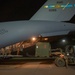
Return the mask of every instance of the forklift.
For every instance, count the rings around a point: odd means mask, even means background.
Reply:
[[[65,51],[63,55],[61,55],[55,59],[55,64],[59,67],[64,67],[64,66],[68,67],[69,64],[75,64],[75,45],[68,45],[65,47]]]

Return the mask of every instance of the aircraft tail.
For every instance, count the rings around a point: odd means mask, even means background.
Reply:
[[[75,14],[75,0],[47,0],[45,4],[38,10],[30,20],[41,20],[54,21],[70,21]]]

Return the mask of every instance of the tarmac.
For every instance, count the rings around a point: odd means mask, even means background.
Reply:
[[[54,63],[54,61],[50,60],[20,60],[22,61],[19,60],[17,61],[4,61],[0,62],[0,75],[75,75],[75,65],[70,65],[66,68],[67,67],[57,67]]]

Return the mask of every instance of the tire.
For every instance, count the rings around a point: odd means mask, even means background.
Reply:
[[[59,67],[64,67],[65,65],[65,60],[61,58],[56,58],[55,61],[55,65]]]

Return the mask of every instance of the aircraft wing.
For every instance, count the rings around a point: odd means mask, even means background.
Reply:
[[[46,37],[53,36],[65,35],[67,35],[70,31],[68,29],[67,31],[63,31],[55,32],[45,33],[41,34],[42,37]]]
[[[39,20],[35,21],[29,20],[31,21],[20,21],[6,22],[0,23],[0,47],[4,47],[9,45],[17,43],[31,38],[35,36],[35,37],[40,35],[45,36],[49,36],[47,35],[52,36],[63,35],[67,34],[71,31],[75,31],[75,24],[61,22],[47,21],[37,21]]]

